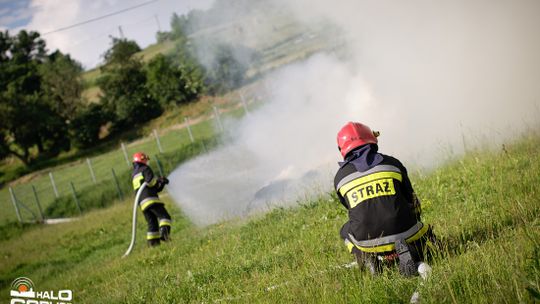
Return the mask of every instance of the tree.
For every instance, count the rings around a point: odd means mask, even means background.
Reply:
[[[68,121],[74,119],[78,109],[83,106],[81,96],[83,88],[80,78],[82,71],[82,66],[68,55],[65,55],[57,51],[47,57],[47,60],[39,66],[39,71],[42,81],[41,85],[44,96],[55,112]]]
[[[146,86],[146,75],[141,62],[137,60],[131,59],[122,64],[107,68],[105,73],[102,77],[98,78],[97,82],[103,93],[101,101],[107,111],[114,114],[114,127],[118,130],[136,124],[140,124],[160,115],[162,113],[162,109],[159,103],[151,97]]]
[[[123,64],[131,60],[132,56],[138,52],[142,50],[135,41],[122,38],[118,38],[112,37],[111,48],[106,51],[103,55],[106,65],[117,64]]]
[[[188,68],[188,64],[185,62],[180,66],[174,63],[170,57],[166,57],[160,54],[151,60],[146,67],[147,75],[147,87],[153,98],[159,101],[163,107],[171,103],[178,104],[188,102],[198,97],[203,89],[203,84],[202,77],[197,76],[201,74],[194,73]]]
[[[206,57],[202,59],[207,68],[206,77],[207,86],[212,93],[223,93],[235,89],[244,83],[245,78],[250,62],[252,62],[255,55],[253,51],[247,48],[238,46],[234,47],[228,44],[219,43],[219,44],[212,46]]]
[[[0,34],[0,153],[4,156],[8,154],[18,157],[24,164],[28,165],[40,154],[44,157],[57,155],[60,151],[69,148],[69,141],[65,122],[62,118],[47,101],[46,95],[42,89],[43,80],[39,72],[40,67],[47,58],[45,48],[45,43],[37,32],[27,32],[22,30],[15,36],[10,36],[7,31]],[[31,151],[36,146],[37,154]]]
[[[78,148],[88,148],[95,144],[99,141],[99,134],[102,126],[108,121],[112,119],[110,113],[104,109],[103,105],[94,103],[87,106],[79,108],[75,117],[70,124],[70,134],[74,146]]]
[[[171,35],[173,39],[182,39],[187,36],[186,35],[188,32],[188,22],[187,18],[183,15],[179,16],[177,13],[173,13],[170,24],[171,26]]]
[[[166,41],[169,41],[173,39],[172,34],[169,32],[163,31],[165,32],[159,31],[156,34],[156,39],[158,43],[162,43]]]

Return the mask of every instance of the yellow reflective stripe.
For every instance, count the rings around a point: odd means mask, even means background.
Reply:
[[[142,185],[142,181],[144,180],[143,174],[142,173],[138,173],[133,177],[132,182],[134,190],[136,190]]]
[[[157,180],[154,176],[150,182],[148,182],[148,186],[151,187],[155,186],[157,182]]]
[[[147,240],[158,239],[160,238],[160,236],[159,232],[155,233],[147,233]]]
[[[156,200],[148,200],[144,202],[140,205],[141,210],[143,210],[143,212],[146,208],[155,203],[163,203],[158,199],[154,199]]]
[[[159,221],[159,225],[160,227],[163,226],[171,226],[171,220],[167,219],[162,219]]]
[[[346,242],[345,243],[345,244],[347,248],[349,253],[352,253],[352,251],[355,245],[352,242],[348,241]]]
[[[345,197],[347,192],[354,188],[363,184],[375,181],[380,179],[391,178],[399,180],[401,183],[402,177],[401,173],[386,171],[384,172],[379,172],[355,179],[344,185],[339,189],[340,194]]]
[[[395,249],[395,245],[396,244],[392,243],[391,244],[381,245],[382,246],[368,247],[362,247],[358,245],[354,244],[358,249],[364,252],[373,253],[386,252],[391,251]],[[413,242],[419,239],[428,231],[429,225],[423,225],[423,227],[416,233],[410,237],[406,239],[406,242],[409,243]]]

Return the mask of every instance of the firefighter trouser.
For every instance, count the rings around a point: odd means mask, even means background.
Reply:
[[[160,240],[168,240],[168,236],[170,232],[171,228],[171,218],[169,214],[162,203],[156,203],[147,207],[143,212],[148,225],[147,238],[149,245],[155,245],[159,244]]]
[[[413,257],[417,262],[424,261],[425,258],[430,258],[431,251],[427,249],[426,242],[428,240],[435,245],[436,239],[430,226],[427,231],[420,239],[413,241],[409,243],[409,247],[411,247],[413,253]],[[346,222],[340,230],[340,236],[343,240],[349,252],[358,256],[369,257],[374,256],[378,253],[371,253],[365,252],[359,249],[350,238],[349,234],[350,228],[350,222]]]

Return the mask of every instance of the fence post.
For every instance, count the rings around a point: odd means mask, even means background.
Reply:
[[[19,222],[22,223],[22,219],[19,208],[18,207],[16,199],[12,188],[10,187],[9,186],[9,190],[12,202],[16,212],[17,217]]]
[[[153,133],[154,137],[155,137],[159,152],[162,153],[163,153],[163,151],[160,141],[158,134],[156,129],[153,129]]]
[[[52,172],[49,172],[49,175],[50,179],[53,189],[54,193],[56,198],[59,198],[59,195]]]
[[[221,131],[223,132],[224,130],[220,117],[219,112],[216,106],[213,106],[214,115],[216,119],[218,125]]]
[[[82,215],[82,210],[76,193],[75,188],[72,182],[70,180],[70,185],[72,193],[73,196],[77,207],[80,215],[81,213]]]
[[[244,109],[246,115],[249,115],[249,111],[248,110],[246,101],[242,92],[240,90],[239,93],[241,99],[242,105]]]
[[[130,163],[126,147],[124,143],[122,141],[121,146],[123,153],[125,159],[127,164],[128,168],[131,167],[131,163]]]
[[[159,160],[156,154],[155,157],[154,155],[157,165],[158,169],[160,173],[160,176],[165,176],[163,172],[163,169]]]
[[[208,152],[207,148],[204,142],[204,139],[200,141],[202,146],[205,153],[209,153]]]
[[[189,136],[190,139],[192,144],[194,143],[194,139],[191,128],[189,118],[187,117],[185,117],[184,120],[187,127],[187,129]]]
[[[91,160],[88,158],[86,158],[87,165],[88,165],[92,180],[95,185],[97,182],[96,178],[92,165]]]
[[[35,199],[38,209],[40,216],[42,221],[45,220],[45,219],[41,205],[39,199],[38,194],[34,186],[35,185],[31,185],[32,189]]]
[[[111,173],[112,171],[113,178],[115,182],[118,193],[120,200],[123,200],[123,193],[120,187],[119,181],[118,181],[114,168],[111,168]]]

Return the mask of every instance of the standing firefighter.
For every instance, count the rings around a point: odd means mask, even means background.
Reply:
[[[160,177],[156,178],[152,170],[147,164],[150,158],[144,153],[138,152],[133,155],[133,162],[134,168],[132,176],[133,187],[136,193],[145,181],[148,185],[142,191],[138,203],[144,215],[148,225],[147,240],[149,246],[156,246],[160,244],[160,240],[165,241],[170,241],[171,218],[164,206],[164,204],[159,198],[158,193],[161,192],[165,185],[169,183],[168,179],[164,177]]]
[[[365,125],[355,122],[349,122],[338,131],[337,138],[338,148],[344,159],[335,177],[335,188],[340,201],[348,209],[349,220],[341,227],[340,235],[348,249],[355,256],[361,269],[366,268],[374,275],[382,271],[382,261],[399,259],[399,271],[406,276],[416,275],[425,255],[426,239],[433,237],[430,227],[422,223],[420,219],[421,212],[420,203],[415,194],[405,168],[400,161],[390,156],[378,153],[377,138],[378,134]]]

